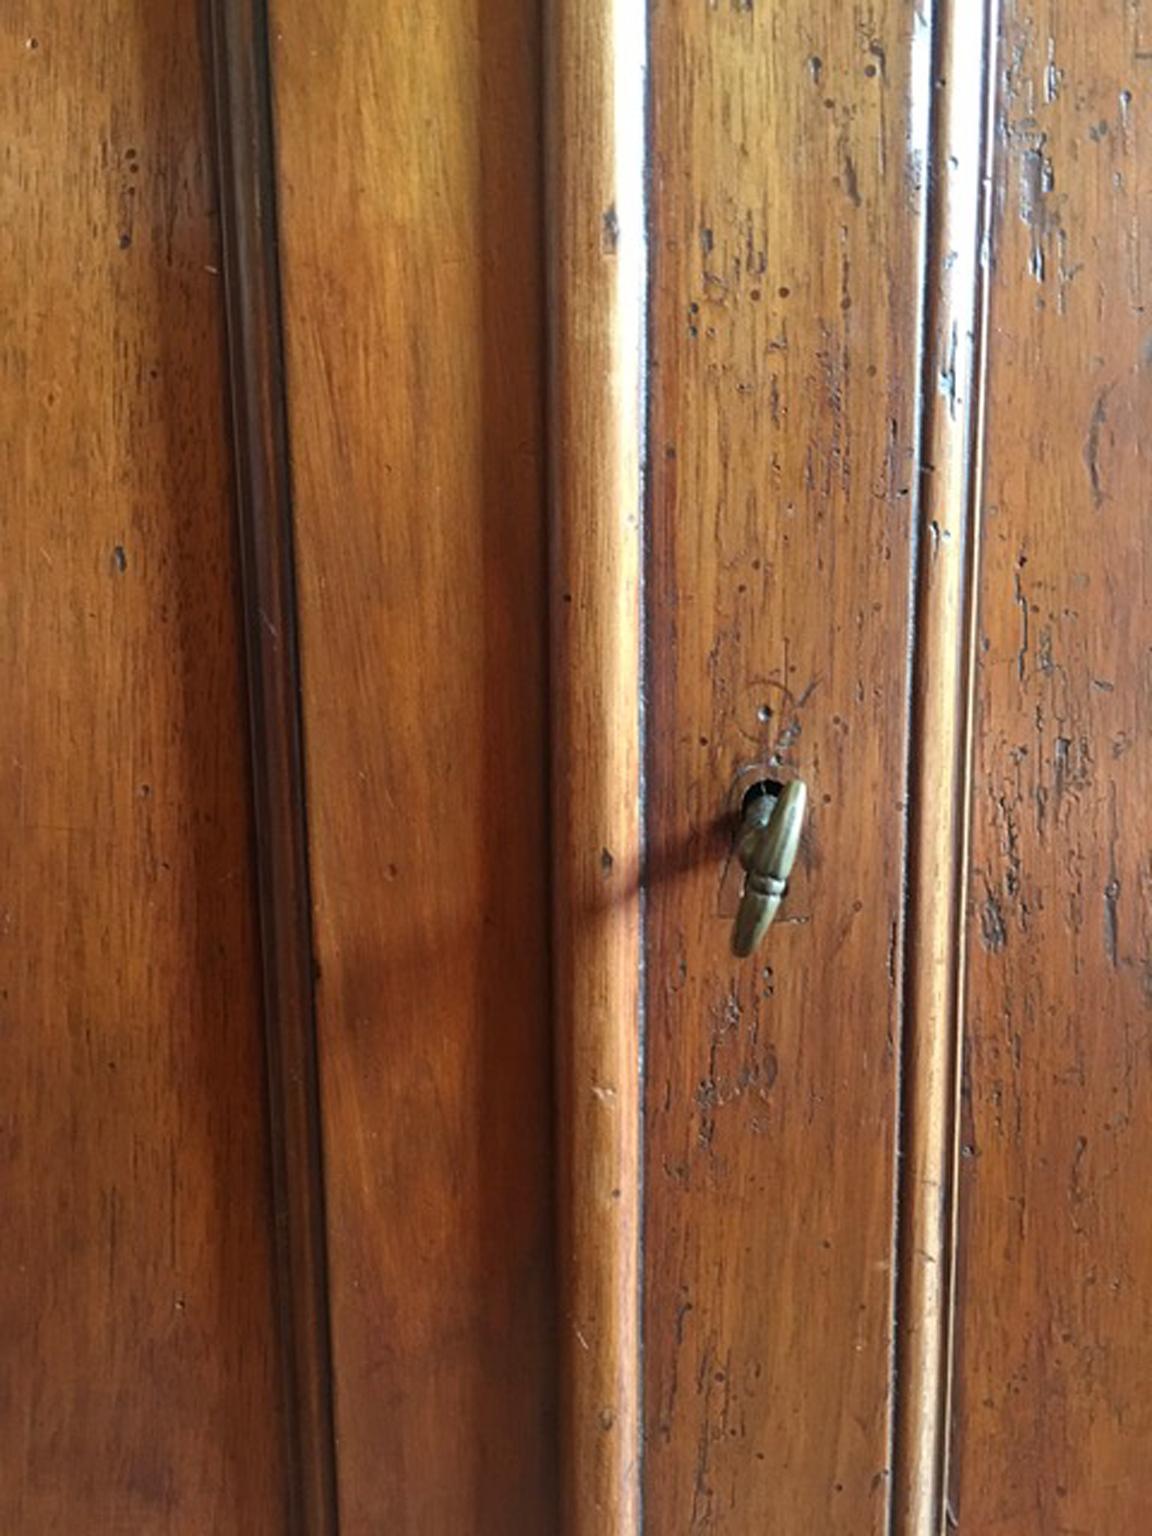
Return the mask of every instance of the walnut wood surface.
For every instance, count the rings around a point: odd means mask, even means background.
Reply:
[[[222,273],[227,319],[230,406],[255,824],[254,871],[259,917],[264,1031],[282,1375],[281,1399],[288,1484],[287,1536],[331,1536],[337,1524],[327,1281],[327,1226],[324,1206],[313,987],[314,962],[307,854],[307,814],[303,764],[293,536],[277,245],[271,102],[264,0],[213,0],[210,8],[222,231]]]
[[[489,0],[470,10],[446,0],[404,10],[356,0],[325,6],[274,0],[271,22],[315,931],[341,1532],[345,1534],[550,1531],[556,1528],[547,777],[543,306],[539,19],[532,4]]]
[[[1149,524],[1149,242],[1152,235],[1152,16],[1141,6],[1078,7],[1013,0],[1004,5],[998,103],[979,630],[962,1185],[952,1524],[972,1536],[1145,1531],[1151,1507],[1152,1213],[1147,1193],[1152,1154],[1152,1082],[1147,1051],[1152,1013],[1152,889],[1148,829],[1152,703]]]
[[[934,7],[929,82],[929,167],[916,521],[917,539],[909,798],[910,802],[898,1192],[899,1229],[894,1374],[896,1387],[892,1479],[892,1530],[906,1536],[938,1536],[944,1517],[954,1282],[959,1048],[964,1002],[964,950],[972,689],[975,644],[973,578],[982,529],[978,489],[987,311],[985,257],[990,216],[991,83],[995,62],[994,6],[948,0]]]
[[[5,1157],[3,1262],[0,1266],[0,1529],[15,1536],[284,1531],[247,769],[222,350],[219,247],[205,58],[197,8],[164,0],[145,6],[46,4],[6,10],[0,29],[4,207],[0,227],[0,477],[6,506],[0,528],[0,715],[4,718],[0,831],[0,1139]]]
[[[916,144],[911,86],[914,16],[907,6],[881,3],[852,23],[838,4],[679,5],[654,10],[651,67],[653,121],[648,754],[649,836],[645,1298],[646,1429],[645,1510],[650,1531],[878,1533],[886,1527],[896,1073],[899,1028],[910,539],[916,411],[922,143]],[[756,766],[807,780],[812,806],[805,846],[782,917],[753,962],[733,960],[728,945],[737,889],[730,863],[734,800]]]
[[[563,1414],[561,1435],[563,1529],[571,1536],[631,1536],[640,1523],[640,1254],[641,818],[641,579],[643,539],[640,471],[644,390],[644,78],[634,13],[626,0],[559,0],[549,9],[548,190],[550,221],[552,624],[551,676],[555,1020],[558,1060],[558,1196]]]
[[[663,3],[650,7],[649,166],[635,124],[643,59],[624,0],[555,1],[546,28],[533,0],[436,0],[419,10],[270,0],[270,103],[261,4],[215,8],[220,164],[206,113],[212,63],[197,8],[48,5],[3,23],[0,408],[3,772],[0,826],[0,1122],[7,1230],[0,1284],[0,1528],[6,1533],[330,1532],[408,1536],[674,1536],[1133,1533],[1148,1524],[1152,1309],[1149,792],[1148,144],[1152,25],[1140,7],[1003,0],[977,60],[966,6]],[[740,879],[730,855],[742,789],[800,775],[812,815],[782,917],[752,962],[728,950]],[[980,225],[980,105],[992,87],[989,239]],[[262,915],[272,1117],[266,1125],[256,913]],[[648,169],[649,290],[644,352],[640,177]],[[247,717],[236,585],[244,573],[250,667]]]

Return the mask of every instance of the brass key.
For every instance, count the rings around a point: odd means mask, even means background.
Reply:
[[[785,785],[778,796],[766,792],[755,795],[746,804],[736,848],[737,857],[746,874],[742,895],[732,934],[732,951],[738,957],[747,957],[757,948],[778,912],[787,890],[789,876],[797,854],[806,807],[807,791],[803,781],[795,780]]]

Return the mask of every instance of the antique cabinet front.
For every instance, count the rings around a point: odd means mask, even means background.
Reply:
[[[645,1536],[1142,1534],[1152,1507],[1148,1049],[1152,967],[1147,506],[1150,26],[1139,4],[1078,9],[1047,0],[745,0],[432,0],[424,6],[248,0],[70,7],[4,20],[3,394],[5,815],[0,822],[0,1109],[10,1252],[0,1272],[0,1524],[5,1532]]]

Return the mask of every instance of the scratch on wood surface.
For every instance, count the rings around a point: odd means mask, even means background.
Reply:
[[[1097,395],[1086,435],[1083,455],[1090,483],[1093,506],[1098,510],[1102,507],[1107,494],[1104,488],[1100,461],[1102,432],[1107,422],[1107,402],[1112,386],[1108,386]]]

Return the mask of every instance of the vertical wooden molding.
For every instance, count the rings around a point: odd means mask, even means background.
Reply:
[[[548,144],[552,510],[552,653],[555,988],[558,1069],[563,1511],[567,1536],[633,1536],[640,1523],[640,1339],[641,1125],[640,1121],[642,776],[642,544],[641,488],[646,243],[644,224],[644,12],[626,0],[552,0],[548,31]]]
[[[938,1536],[944,1527],[954,1251],[957,1103],[959,1090],[970,763],[971,693],[975,639],[974,572],[980,535],[979,480],[985,311],[985,244],[988,228],[990,126],[997,0],[970,8],[959,0],[941,0],[935,11],[931,48],[930,158],[921,406],[915,632],[909,785],[910,829],[905,957],[906,1005],[903,1045],[892,1520],[893,1536]]]
[[[326,1274],[326,1246],[314,1016],[312,947],[289,474],[287,452],[266,17],[263,0],[214,0],[210,3],[228,348],[251,742],[267,1083],[288,1463],[290,1528],[295,1536],[334,1536],[337,1528]]]

